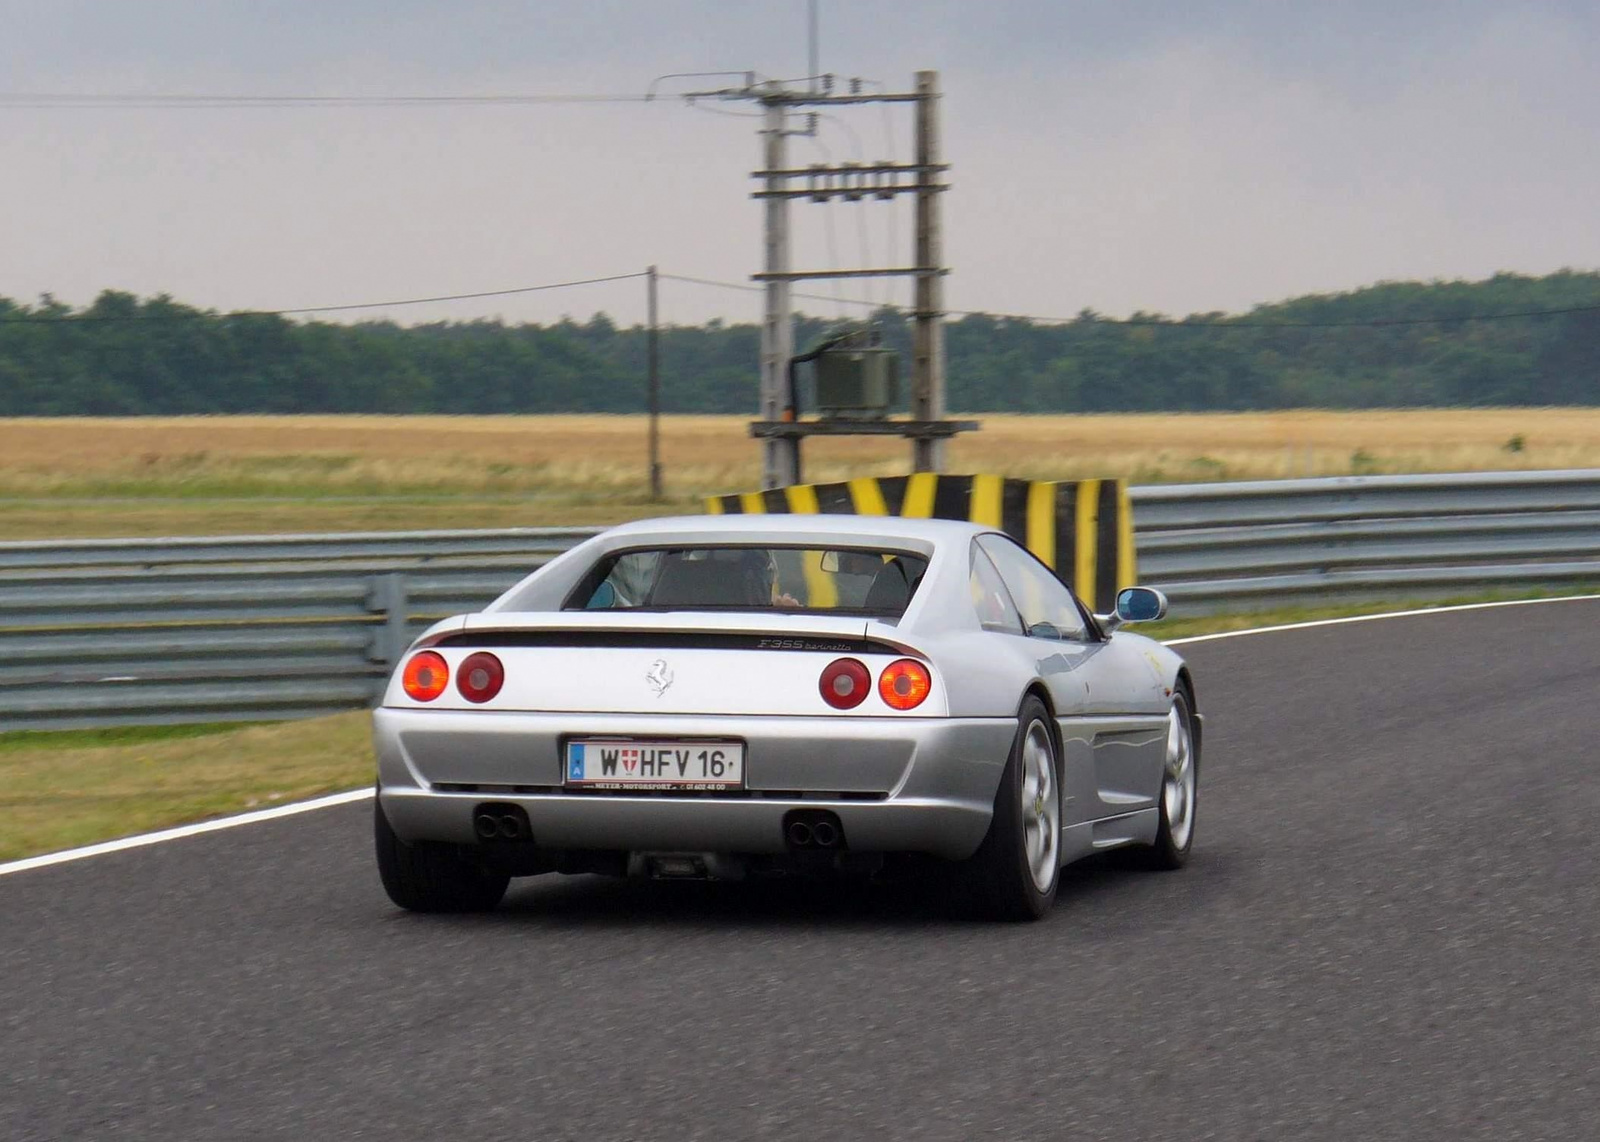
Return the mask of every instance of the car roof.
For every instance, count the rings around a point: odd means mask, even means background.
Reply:
[[[842,540],[913,540],[929,543],[960,542],[997,529],[968,521],[845,514],[725,514],[657,518],[624,523],[604,533],[606,537],[641,542],[657,539],[682,543],[687,537],[698,543],[723,539],[735,542],[828,542]]]

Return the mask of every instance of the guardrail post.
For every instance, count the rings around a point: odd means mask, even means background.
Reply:
[[[385,613],[385,621],[380,646],[383,661],[392,670],[397,664],[410,642],[407,594],[405,576],[401,573],[393,572],[378,576],[373,595],[374,609]]]

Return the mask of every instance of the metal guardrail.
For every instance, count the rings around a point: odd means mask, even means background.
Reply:
[[[595,528],[517,532],[270,537],[208,541],[0,544],[0,730],[294,718],[371,705],[410,639],[436,619],[480,608],[547,559],[594,533]]]
[[[1361,477],[1141,487],[1132,490],[1140,580],[1166,590],[1178,614],[1371,598],[1416,599],[1494,588],[1600,582],[1600,469],[1564,471]]]
[[[528,556],[547,558],[602,530],[598,528],[518,528],[514,529],[328,534],[0,542],[0,573],[31,568],[159,568],[204,567],[232,564],[266,567],[276,564],[349,565],[411,567],[420,564],[500,560],[526,568]]]
[[[526,573],[599,529],[511,529],[505,530],[16,543],[0,543],[0,730],[290,718],[360,707],[374,702],[395,662],[416,632],[439,617],[480,608]],[[1346,598],[1424,598],[1491,587],[1600,582],[1600,469],[1583,471],[1328,479],[1133,488],[1140,579],[1166,589],[1178,614]]]

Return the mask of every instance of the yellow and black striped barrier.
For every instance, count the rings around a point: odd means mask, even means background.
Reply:
[[[1125,480],[1095,479],[1072,482],[1038,482],[1004,478],[997,475],[946,475],[918,473],[908,476],[859,478],[840,483],[792,486],[760,492],[709,497],[706,502],[709,513],[807,513],[881,515],[968,520],[998,528],[1017,539],[1071,582],[1078,596],[1102,614],[1113,608],[1117,590],[1137,582],[1131,502]]]

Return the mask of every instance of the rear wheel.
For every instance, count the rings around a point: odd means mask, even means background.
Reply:
[[[1013,920],[1037,920],[1053,905],[1059,879],[1061,815],[1059,764],[1048,711],[1038,698],[1030,694],[1021,705],[1017,735],[1000,782],[989,832],[969,863],[969,873],[986,911],[998,918]]]
[[[1174,693],[1169,719],[1161,789],[1158,796],[1159,816],[1158,832],[1153,845],[1130,850],[1130,855],[1138,864],[1157,869],[1178,869],[1185,864],[1192,847],[1197,810],[1199,757],[1195,745],[1192,698],[1186,686],[1180,685]]]
[[[375,854],[382,883],[391,900],[400,907],[419,912],[459,912],[491,910],[501,901],[509,882],[509,876],[492,872],[472,857],[468,847],[434,842],[403,843],[394,833],[378,800],[374,801]]]

